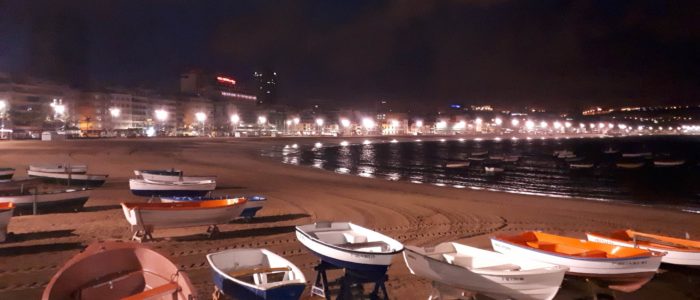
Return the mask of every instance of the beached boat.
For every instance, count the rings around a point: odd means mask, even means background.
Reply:
[[[567,158],[571,158],[576,157],[575,153],[571,151],[567,150],[557,150],[559,151],[554,151],[553,155],[554,157],[563,159]]]
[[[571,162],[573,163],[569,163],[570,170],[571,169],[589,169],[594,167],[595,165],[594,163],[576,162]]]
[[[167,175],[180,176],[178,175],[184,174],[182,170],[171,168],[173,169],[161,169],[141,170],[134,170],[134,174],[139,177],[143,175],[142,174],[146,173],[150,174]]]
[[[520,158],[520,156],[516,155],[507,155],[509,156],[505,156],[503,159],[504,162],[517,162]]]
[[[612,289],[625,292],[635,291],[652,279],[659,267],[663,254],[640,249],[617,246],[539,232],[532,231],[512,236],[499,236],[491,238],[493,249],[504,254],[522,257],[553,264],[569,267],[567,274],[593,279]]]
[[[241,218],[252,219],[260,209],[262,209],[267,200],[267,198],[263,196],[255,195],[256,196],[234,197],[225,196],[203,197],[160,197],[161,202],[166,203],[178,202],[199,201],[221,200],[236,199],[244,198],[246,201],[243,210],[240,215]]]
[[[579,162],[585,160],[585,157],[581,157],[573,156],[575,157],[564,158],[565,162]]]
[[[183,171],[175,172],[168,171],[162,172],[157,172],[147,170],[145,171],[140,171],[140,177],[146,180],[159,181],[173,182],[171,181],[199,181],[210,180],[215,181],[217,178],[217,176],[185,176]]]
[[[29,177],[38,178],[44,181],[50,182],[54,182],[62,184],[66,184],[78,186],[83,186],[98,187],[103,185],[107,179],[108,175],[89,174],[82,173],[78,174],[67,173],[63,173],[45,172],[28,170],[27,172]]]
[[[72,189],[56,190],[31,192],[26,190],[22,193],[13,193],[0,195],[0,202],[12,202],[16,205],[15,214],[21,213],[32,212],[35,202],[38,212],[67,212],[80,210],[90,197],[91,189],[85,188],[80,189]]]
[[[180,228],[198,226],[210,226],[208,232],[213,234],[219,230],[215,225],[227,223],[239,217],[243,210],[246,202],[245,198],[236,198],[236,199],[201,201],[182,202],[162,203],[121,203],[124,215],[134,234],[132,239],[150,239],[152,231],[157,228]]]
[[[15,207],[14,203],[10,202],[0,202],[0,242],[5,242],[7,235],[7,228],[13,213]]]
[[[399,242],[382,234],[348,222],[318,222],[311,224],[296,226],[296,237],[306,248],[323,261],[338,267],[365,272],[366,273],[384,274],[391,263],[392,257],[403,250],[403,245]]]
[[[452,161],[445,164],[446,169],[447,168],[465,168],[470,166],[470,162],[468,161]]]
[[[55,163],[51,164],[35,164],[29,166],[29,170],[33,171],[55,173],[69,173],[78,174],[87,172],[87,165],[83,164],[70,164]]]
[[[50,280],[43,293],[42,300],[81,299],[85,300],[94,299],[157,299],[192,300],[197,298],[197,293],[188,276],[166,257],[156,251],[136,243],[110,242],[103,242],[90,245],[82,252],[76,255],[66,262]]]
[[[686,161],[681,159],[655,159],[653,163],[655,167],[673,167],[685,165]]]
[[[11,180],[15,172],[15,169],[13,168],[0,168],[0,181],[7,181]]]
[[[221,252],[208,254],[206,259],[213,271],[213,281],[217,290],[227,296],[234,299],[299,299],[306,286],[306,278],[298,267],[282,257],[266,249],[232,249]]]
[[[407,246],[403,254],[407,266],[412,274],[453,287],[480,293],[495,298],[530,299],[552,299],[558,291],[567,270],[566,267],[539,262],[525,258],[510,256],[452,242],[446,242],[433,247],[424,247]]]
[[[490,160],[497,161],[502,161],[506,158],[502,155],[490,155],[489,158]]]
[[[700,241],[672,237],[639,232],[630,229],[615,231],[608,234],[592,233],[587,233],[588,240],[596,242],[609,244],[628,247],[634,247],[654,251],[667,253],[662,259],[662,263],[691,266],[700,266]]]
[[[631,153],[624,153],[623,152],[622,157],[631,158],[647,157],[651,157],[653,153],[649,152],[633,152]]]
[[[0,193],[22,192],[36,187],[42,182],[37,178],[32,178],[30,179],[11,180],[7,181],[0,181]]]
[[[484,156],[488,154],[490,152],[488,151],[476,151],[471,153],[472,156]]]
[[[469,159],[467,160],[474,161],[482,161],[486,159],[486,157],[484,156],[471,156],[467,158]]]
[[[216,188],[216,182],[212,180],[194,181],[173,181],[169,182],[163,181],[155,181],[143,179],[130,179],[129,183],[132,194],[140,196],[152,197],[165,196],[190,196],[194,197],[199,196],[203,196],[210,192]]]
[[[620,161],[622,162],[617,162],[616,165],[618,168],[627,169],[637,169],[643,167],[645,164],[645,162],[641,161],[632,161],[626,162]]]
[[[496,166],[484,166],[484,171],[487,173],[499,173],[504,171],[504,168]]]

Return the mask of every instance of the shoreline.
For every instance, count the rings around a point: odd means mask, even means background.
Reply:
[[[294,239],[294,226],[322,220],[350,221],[379,231],[410,245],[432,245],[446,241],[454,241],[489,249],[488,237],[497,234],[513,234],[526,230],[541,230],[580,237],[587,231],[606,231],[626,227],[681,236],[686,230],[692,237],[700,236],[700,219],[697,214],[635,205],[568,198],[557,198],[468,189],[445,189],[434,185],[349,176],[311,167],[284,164],[272,158],[261,155],[261,150],[283,145],[291,140],[301,144],[302,139],[248,139],[244,140],[190,138],[186,139],[124,140],[103,140],[5,143],[0,165],[18,168],[16,176],[24,175],[23,168],[32,163],[70,161],[87,163],[90,173],[110,173],[107,184],[93,192],[84,212],[14,217],[8,229],[15,233],[15,241],[0,244],[0,299],[24,299],[37,297],[43,290],[42,286],[65,261],[90,243],[100,240],[128,240],[131,235],[118,204],[124,201],[147,201],[128,192],[128,181],[134,168],[182,168],[189,174],[218,175],[219,183],[215,194],[260,194],[268,197],[268,203],[251,223],[235,222],[220,226],[222,233],[213,239],[206,239],[203,228],[156,230],[153,241],[145,244],[169,257],[189,274],[202,298],[207,298],[212,290],[211,275],[203,255],[231,247],[262,247],[284,256],[302,269],[308,280],[314,279],[313,267],[317,260]],[[394,299],[427,298],[430,291],[429,282],[409,274],[401,256],[396,256],[390,269],[387,288]],[[659,275],[640,291],[627,295],[627,299],[700,295],[689,283],[675,282],[686,275],[671,270]],[[559,300],[580,293],[575,284],[568,284]]]

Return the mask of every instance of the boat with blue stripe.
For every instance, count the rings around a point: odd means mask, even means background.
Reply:
[[[157,181],[142,179],[130,179],[129,183],[132,194],[139,196],[152,197],[171,197],[175,196],[182,197],[203,197],[216,188],[216,182],[212,180],[194,181],[177,181],[173,182]]]
[[[267,200],[265,196],[258,195],[248,196],[230,196],[227,195],[223,196],[214,196],[192,197],[160,197],[161,202],[167,203],[176,202],[210,201],[213,200],[223,200],[241,198],[245,198],[247,201],[243,210],[240,216],[242,218],[248,219],[252,219],[256,215],[258,211],[262,209]]]

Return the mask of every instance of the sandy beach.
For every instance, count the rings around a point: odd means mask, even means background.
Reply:
[[[264,247],[284,256],[301,268],[310,282],[316,277],[312,267],[318,262],[294,238],[294,226],[322,220],[347,220],[382,232],[407,244],[430,245],[446,241],[455,241],[490,249],[488,237],[497,234],[513,234],[525,230],[540,230],[584,238],[585,231],[604,231],[631,227],[640,230],[681,236],[687,232],[693,237],[700,237],[700,215],[665,209],[573,199],[565,199],[453,188],[344,175],[307,167],[284,164],[275,159],[261,156],[261,151],[292,142],[311,144],[317,140],[301,139],[191,139],[80,140],[60,142],[12,141],[0,143],[0,166],[17,168],[16,177],[25,177],[28,164],[46,162],[87,163],[90,173],[109,174],[108,183],[94,191],[82,212],[13,217],[8,228],[15,235],[9,242],[0,244],[0,299],[37,299],[53,274],[69,258],[91,243],[106,240],[129,240],[131,234],[119,206],[119,202],[148,200],[130,194],[128,183],[135,169],[179,168],[192,175],[218,175],[217,195],[262,194],[270,200],[253,221],[220,225],[221,233],[210,239],[205,236],[205,228],[158,230],[153,234],[156,240],[147,244],[170,258],[191,276],[202,299],[209,299],[213,288],[205,254],[235,247]],[[620,299],[700,299],[698,270],[664,267],[652,282],[633,294],[615,294]],[[400,255],[396,256],[389,270],[388,290],[392,299],[428,299],[431,283],[409,274]],[[567,280],[557,299],[586,298],[587,286],[582,282]]]

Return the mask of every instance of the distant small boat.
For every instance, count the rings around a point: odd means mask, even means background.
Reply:
[[[647,157],[653,156],[651,152],[636,152],[634,153],[624,153],[623,152],[622,157],[630,158]]]
[[[284,258],[266,249],[230,249],[222,252],[207,254],[207,260],[213,272],[213,278],[214,284],[218,291],[233,299],[299,299],[306,286],[306,279],[302,271],[296,266]]]
[[[214,226],[227,223],[239,217],[244,208],[245,198],[204,201],[161,203],[121,203],[124,215],[131,228],[134,235],[131,239],[136,239],[140,237],[150,238],[152,230],[159,228],[179,228],[199,226]]]
[[[654,162],[654,166],[659,167],[672,167],[681,166],[685,164],[686,162],[685,160],[677,159],[655,159]]]
[[[129,183],[132,194],[140,196],[153,197],[157,197],[161,196],[165,197],[172,196],[190,196],[194,197],[199,196],[204,196],[216,188],[216,182],[212,180],[194,181],[176,181],[172,182],[147,180],[143,179],[130,179]]]
[[[252,219],[260,209],[262,209],[267,200],[267,198],[263,196],[251,196],[239,197],[219,196],[214,197],[160,197],[161,202],[166,203],[178,202],[201,201],[221,200],[238,199],[242,198],[246,199],[243,211],[241,213],[240,217],[247,219]]]
[[[0,181],[0,193],[10,193],[17,192],[17,193],[37,187],[41,182],[38,178],[32,178],[30,179],[25,179],[5,181]]]
[[[509,255],[527,258],[543,262],[565,266],[569,268],[568,274],[597,280],[612,289],[627,292],[632,292],[638,289],[651,280],[658,270],[663,254],[641,249],[615,246],[535,231],[529,231],[518,235],[510,236],[498,236],[490,239],[494,250]]]
[[[697,241],[639,232],[630,229],[615,231],[608,234],[592,233],[587,233],[588,240],[596,242],[620,246],[644,249],[657,252],[666,253],[662,259],[662,263],[691,266],[700,266],[700,241]]]
[[[472,156],[484,156],[488,154],[490,152],[488,151],[476,151],[471,153]]]
[[[486,157],[482,156],[470,156],[468,159],[468,160],[473,161],[482,161],[486,159]]]
[[[585,162],[573,163],[573,162],[568,164],[571,169],[589,169],[594,167],[596,165],[593,163],[583,163]]]
[[[68,212],[78,210],[82,208],[89,198],[92,189],[83,188],[81,189],[70,189],[51,191],[42,191],[35,194],[25,191],[22,193],[13,193],[5,195],[0,195],[0,202],[13,202],[16,207],[15,213],[32,212],[35,201],[38,212]]]
[[[55,173],[69,173],[78,174],[87,172],[87,165],[83,164],[70,164],[55,163],[51,164],[37,164],[29,166],[29,170],[33,171]]]
[[[484,171],[487,173],[496,173],[503,172],[504,170],[504,168],[495,166],[484,166]]]
[[[13,168],[0,168],[0,181],[6,181],[11,180],[15,172],[15,169]]]
[[[403,254],[407,267],[412,274],[453,287],[479,293],[499,299],[503,298],[522,299],[552,299],[557,293],[568,268],[564,267],[513,256],[507,256],[500,253],[475,248],[452,242],[446,242],[433,247],[425,247],[407,246]]]
[[[197,298],[197,293],[187,274],[163,255],[145,246],[134,243],[112,242],[103,242],[90,245],[82,252],[76,255],[66,262],[51,279],[43,292],[42,300],[85,299],[157,299],[190,300]]]
[[[509,156],[505,156],[503,159],[504,162],[517,162],[520,158],[520,156],[514,155],[507,155]]]
[[[377,275],[386,273],[388,267],[391,263],[393,256],[403,251],[404,247],[400,242],[382,234],[348,222],[317,222],[312,224],[296,226],[296,236],[300,243],[322,260],[341,268],[345,268]]]
[[[171,168],[173,169],[164,169],[156,170],[158,169],[148,170],[134,170],[135,177],[136,176],[141,176],[145,173],[159,175],[164,175],[179,176],[183,174],[182,170]]]
[[[176,181],[199,181],[210,180],[215,181],[217,178],[217,176],[184,176],[182,172],[179,173],[179,175],[169,174],[158,174],[146,172],[142,172],[141,177],[146,180],[171,182]]]
[[[618,168],[627,169],[637,169],[643,167],[645,164],[645,162],[641,161],[643,162],[617,162],[616,165]]]
[[[5,242],[7,235],[7,228],[11,218],[13,216],[13,212],[15,207],[14,203],[10,202],[0,202],[0,242]]]
[[[559,151],[554,151],[553,156],[559,158],[563,159],[568,158],[576,157],[575,153],[571,151],[567,150],[557,150]]]
[[[490,155],[489,158],[490,160],[499,161],[503,161],[505,157],[502,155]]]
[[[585,157],[578,157],[574,156],[574,157],[565,158],[565,161],[568,162],[579,162],[585,160]]]
[[[603,152],[603,153],[608,154],[615,154],[619,152],[620,151],[611,147],[604,149]]]
[[[470,166],[470,162],[468,161],[453,161],[445,164],[445,167],[448,168],[465,168]]]
[[[44,181],[55,182],[63,184],[68,184],[77,186],[81,186],[98,187],[103,185],[107,179],[108,175],[87,174],[83,173],[74,174],[70,173],[63,173],[45,172],[28,170],[27,172],[30,178],[31,177],[39,178]]]

